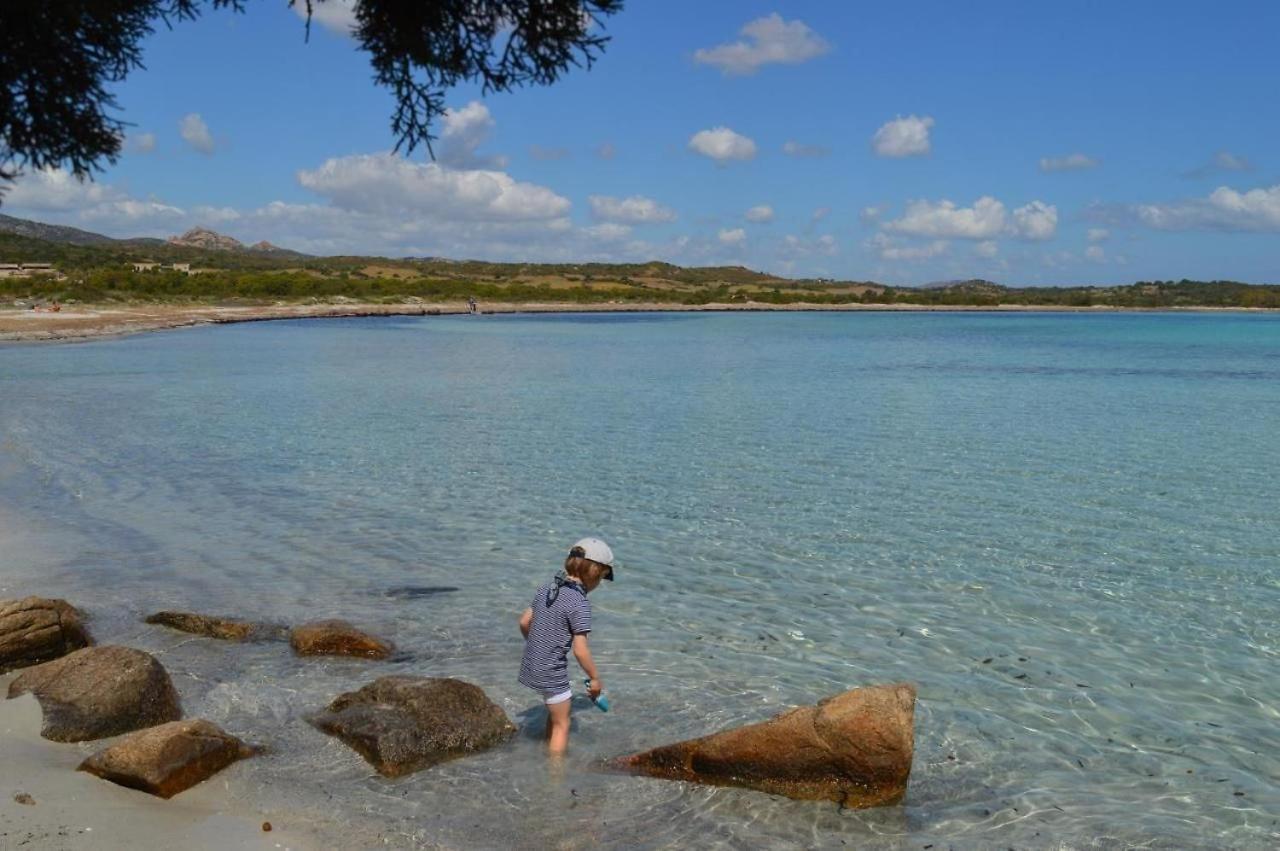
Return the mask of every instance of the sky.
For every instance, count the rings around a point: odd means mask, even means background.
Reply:
[[[123,155],[88,184],[58,170],[28,173],[5,195],[0,212],[118,236],[170,236],[200,224],[250,243],[262,240],[312,254],[366,254],[547,262],[663,260],[684,265],[741,265],[775,274],[909,284],[980,277],[1011,285],[1102,284],[1185,278],[1280,283],[1280,3],[1270,0],[1027,3],[1023,0],[888,3],[631,0],[603,25],[612,40],[594,68],[574,70],[555,85],[484,97],[475,86],[450,90],[435,153],[392,154],[392,96],[374,85],[368,60],[350,36],[351,0],[325,0],[308,43],[300,15],[283,0],[257,0],[241,15],[222,9],[157,32],[144,44],[145,64],[114,90],[129,128]]]

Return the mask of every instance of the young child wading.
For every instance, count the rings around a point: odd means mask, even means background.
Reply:
[[[519,678],[520,683],[540,693],[547,706],[549,749],[554,754],[563,753],[567,746],[570,727],[570,706],[572,694],[567,669],[567,654],[571,648],[581,668],[590,677],[589,692],[592,698],[599,697],[603,687],[588,646],[588,634],[591,630],[591,606],[586,596],[604,580],[613,581],[613,553],[608,545],[596,538],[584,538],[573,545],[561,573],[538,589],[531,606],[521,614],[519,625],[526,642]]]

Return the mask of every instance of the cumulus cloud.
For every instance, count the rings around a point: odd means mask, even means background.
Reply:
[[[816,223],[826,218],[831,213],[831,208],[827,206],[821,206],[814,209],[811,215],[811,223]]]
[[[888,122],[878,129],[872,140],[873,149],[879,156],[898,158],[928,154],[931,150],[930,131],[936,122],[929,116],[920,117],[913,114],[906,117],[901,116]]]
[[[816,158],[826,156],[830,151],[825,147],[817,145],[803,144],[793,140],[787,140],[782,147],[783,153],[791,157],[802,158]]]
[[[1280,183],[1274,186],[1241,192],[1226,186],[1221,186],[1205,198],[1187,200],[1165,204],[1149,204],[1137,206],[1134,211],[1138,220],[1148,226],[1159,230],[1180,231],[1203,230],[1252,232],[1280,232]]]
[[[62,168],[49,168],[32,171],[19,178],[5,197],[6,209],[20,214],[25,212],[46,219],[72,220],[84,224],[105,222],[125,228],[150,227],[179,219],[185,214],[182,209],[154,198],[144,199],[131,197],[127,192],[109,184],[81,180]]]
[[[149,133],[131,134],[126,138],[126,148],[133,152],[144,154],[154,151],[157,142],[155,133]]]
[[[569,212],[570,202],[546,187],[517,181],[504,172],[488,170],[452,170],[435,163],[420,164],[391,154],[350,155],[329,159],[317,169],[298,171],[298,183],[342,207],[367,212],[405,211],[419,217],[438,220],[497,221],[545,221],[563,217]]]
[[[1039,160],[1039,167],[1041,171],[1047,173],[1067,171],[1085,170],[1097,167],[1101,162],[1095,158],[1077,152],[1065,156],[1053,158],[1046,157]]]
[[[837,253],[839,249],[839,244],[835,237],[829,234],[824,234],[812,239],[794,235],[788,235],[783,239],[782,252],[783,257],[803,257],[815,255],[831,256]]]
[[[1097,243],[1105,241],[1110,238],[1110,231],[1105,228],[1090,228],[1087,232],[1087,238],[1090,243]]]
[[[970,207],[961,207],[946,199],[940,201],[916,200],[908,202],[902,217],[882,224],[884,230],[905,235],[943,239],[957,238],[980,240],[989,240],[1004,234],[1035,241],[1051,238],[1056,232],[1058,215],[1056,207],[1040,201],[1034,201],[1008,214],[1003,203],[990,196],[982,196]]]
[[[311,3],[312,24],[317,23],[326,29],[339,35],[348,36],[352,35],[357,23],[355,12],[356,0],[324,0]],[[293,11],[304,20],[307,15],[307,3],[303,0],[293,3]]]
[[[181,137],[194,149],[207,155],[212,154],[215,148],[214,140],[206,123],[198,113],[190,113],[180,120],[179,126]]]
[[[895,240],[883,233],[877,233],[866,242],[867,247],[876,252],[881,260],[892,261],[920,261],[934,258],[948,252],[948,243],[943,240],[935,240],[926,244],[918,245],[905,245]]]
[[[495,123],[488,108],[479,101],[472,101],[462,108],[446,110],[443,116],[437,160],[442,165],[461,169],[506,168],[506,158],[501,156],[483,156],[477,154],[477,149],[488,140]]]
[[[1057,207],[1040,201],[1034,201],[1029,204],[1014,210],[1011,227],[1013,235],[1032,241],[1042,241],[1052,238],[1056,232],[1058,218]]]
[[[770,64],[800,64],[827,53],[830,49],[828,43],[800,20],[786,21],[776,13],[748,22],[740,31],[742,40],[696,51],[694,55],[695,62],[715,67],[728,76],[753,74],[763,66]]]
[[[761,204],[749,208],[744,215],[747,221],[758,224],[767,223],[773,221],[775,214],[773,208],[767,204]]]
[[[1086,258],[1094,262],[1105,262],[1106,258],[1105,250],[1102,246],[1096,245],[1091,245],[1086,248],[1085,254]]]
[[[677,218],[676,212],[652,199],[638,195],[622,198],[600,195],[591,195],[588,199],[593,215],[599,220],[631,224],[647,224],[671,222]]]
[[[717,236],[720,243],[727,246],[739,247],[745,244],[746,236],[745,230],[741,228],[736,228],[732,229],[721,229]]]
[[[739,134],[727,127],[722,126],[700,131],[692,136],[688,144],[690,150],[712,159],[721,165],[733,160],[749,160],[755,157],[757,150],[755,142],[749,138]]]
[[[1183,173],[1185,177],[1196,178],[1211,176],[1225,173],[1253,171],[1254,167],[1253,163],[1246,158],[1226,150],[1219,150],[1209,162]]]

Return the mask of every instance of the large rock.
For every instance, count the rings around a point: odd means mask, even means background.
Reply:
[[[316,655],[349,656],[382,660],[389,657],[393,649],[391,644],[357,629],[348,622],[341,620],[325,620],[294,627],[290,632],[290,643],[296,654],[305,656]]]
[[[866,807],[897,803],[906,792],[914,750],[913,720],[916,691],[909,683],[855,689],[826,699],[816,705],[797,708],[767,721],[661,747],[613,761],[612,766],[637,774],[716,785],[739,786],[800,799],[828,799],[849,807]]]
[[[125,733],[182,718],[179,698],[165,669],[155,658],[139,650],[118,646],[103,646],[82,649],[56,660],[27,669],[10,683],[8,697],[13,698],[31,691],[43,709],[43,736],[54,741],[69,742],[92,740]]]
[[[381,775],[399,777],[466,754],[484,750],[508,739],[517,731],[501,708],[491,701],[479,687],[456,679],[395,676],[381,678],[357,691],[341,694],[327,709],[308,720],[319,729],[342,740],[368,760]]]
[[[256,751],[207,720],[195,719],[167,723],[141,731],[91,756],[80,765],[79,769],[123,786],[143,791],[167,799],[207,779],[235,761],[252,756]]]
[[[90,645],[92,641],[81,622],[79,612],[64,600],[29,597],[21,600],[0,600],[0,674],[49,661]]]
[[[236,641],[281,640],[288,635],[288,628],[284,626],[251,622],[184,612],[160,611],[145,618],[145,623],[166,626],[183,632],[223,640]]]

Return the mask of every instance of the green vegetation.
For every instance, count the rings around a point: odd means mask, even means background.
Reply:
[[[390,303],[412,298],[427,302],[462,301],[471,295],[483,302],[629,303],[702,304],[716,303],[811,304],[907,304],[925,306],[972,306],[1025,305],[1075,307],[1098,306],[1140,308],[1195,307],[1280,307],[1280,286],[1230,282],[1154,281],[1123,286],[1052,288],[1008,288],[984,281],[967,281],[929,289],[893,288],[871,282],[790,280],[737,267],[684,268],[661,262],[638,264],[512,264],[436,259],[393,259],[360,257],[275,257],[246,252],[204,250],[149,240],[118,241],[102,245],[71,245],[0,232],[0,263],[52,262],[62,277],[0,278],[0,299],[101,303],[161,302],[168,303],[294,302],[348,299]],[[193,275],[170,271],[133,271],[131,262],[188,263],[202,273]]]

